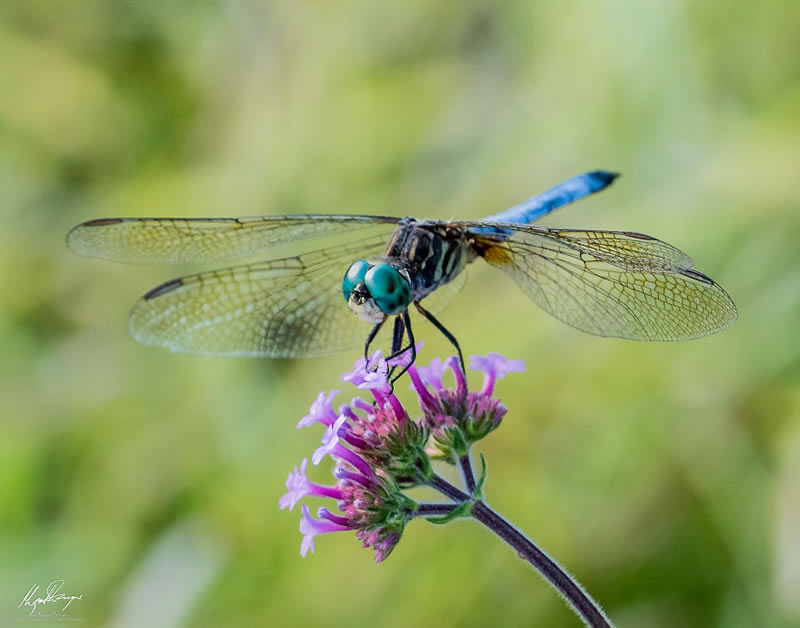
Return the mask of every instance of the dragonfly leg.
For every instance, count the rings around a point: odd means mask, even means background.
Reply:
[[[411,351],[411,356],[408,362],[397,375],[392,375],[390,372],[390,383],[393,389],[394,382],[398,380],[410,367],[416,361],[416,350],[415,341],[411,325],[410,317],[407,309],[402,315],[403,326],[408,335],[409,342],[408,346],[398,351],[396,355],[399,355],[409,350]],[[400,338],[400,344],[402,344],[402,332]],[[393,357],[396,354],[393,350]],[[401,320],[399,316],[397,320]]]
[[[402,345],[405,333],[405,324],[401,316],[396,316],[394,324],[392,345],[390,355],[386,358],[389,360],[402,354],[407,348],[402,348]],[[392,375],[396,367],[392,366],[388,373],[388,379],[393,382]]]
[[[401,349],[403,340],[405,333],[405,325],[402,316],[396,316],[393,333],[393,339],[390,357],[395,357],[404,351],[406,349]]]
[[[466,373],[462,352],[458,342],[452,333],[431,313],[427,310],[418,302],[413,302],[418,311],[442,333],[451,343],[456,349],[458,354],[460,366],[463,373]]]
[[[407,371],[411,364],[413,364],[416,358],[416,349],[413,331],[411,327],[410,317],[407,310],[402,315],[398,315],[396,319],[395,324],[392,352],[386,359],[389,360],[398,357],[408,351],[411,350],[411,357],[408,363],[396,377],[392,377],[392,374],[397,367],[393,366],[388,374],[391,382],[395,381]],[[402,344],[405,332],[409,334],[409,344],[403,348]]]
[[[385,322],[387,320],[385,319],[378,323],[373,327],[368,336],[365,345],[364,350],[365,368],[369,365],[369,348],[372,343]]]

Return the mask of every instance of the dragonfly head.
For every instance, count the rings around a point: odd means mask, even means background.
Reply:
[[[399,314],[406,310],[410,302],[410,287],[406,278],[395,268],[388,264],[383,263],[371,264],[365,260],[360,260],[353,263],[345,274],[342,285],[343,295],[349,306],[360,318],[372,323],[382,322],[387,316]]]

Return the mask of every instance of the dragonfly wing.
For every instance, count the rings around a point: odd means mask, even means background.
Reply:
[[[463,287],[466,282],[468,270],[464,269],[450,282],[439,287],[421,301],[421,304],[429,311],[435,314],[442,311],[448,305],[452,299]]]
[[[141,343],[166,347],[175,352],[212,355],[290,357],[319,355],[362,345],[370,329],[350,311],[342,295],[341,282],[345,270],[354,259],[379,255],[385,247],[385,236],[332,247],[297,256],[239,266],[188,276],[167,282],[145,294],[133,308],[130,319],[131,334]]]
[[[398,222],[397,218],[377,216],[311,214],[236,218],[110,218],[94,220],[78,225],[68,233],[67,242],[71,249],[81,255],[131,263],[176,263],[242,259],[279,245],[304,239],[342,234],[368,237],[365,233],[371,228],[388,235]]]
[[[679,249],[665,242],[641,233],[617,231],[596,231],[569,229],[544,229],[536,227],[531,227],[525,230],[535,236],[556,241],[584,254],[629,270],[665,272],[678,272],[692,268],[694,264],[692,258]]]
[[[694,263],[691,257],[676,247],[646,234],[627,231],[560,229],[545,228],[533,225],[522,225],[511,223],[487,221],[460,221],[452,224],[466,229],[487,241],[487,246],[502,245],[502,236],[513,233],[513,241],[520,243],[528,243],[532,246],[567,248],[579,254],[584,254],[620,267],[632,270],[647,270],[659,272],[678,272],[692,268]],[[503,231],[500,235],[489,230]]]
[[[514,234],[509,238],[476,236],[475,245],[487,262],[507,272],[537,304],[555,317],[572,326],[592,334],[639,340],[671,341],[697,338],[717,332],[731,325],[737,318],[735,305],[723,288],[706,276],[692,269],[692,260],[676,248],[648,236],[627,232],[552,230],[530,227],[514,227],[506,223],[504,227],[515,228]]]

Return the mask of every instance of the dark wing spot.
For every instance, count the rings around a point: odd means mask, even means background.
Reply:
[[[619,232],[626,236],[638,239],[652,241],[657,239],[645,234],[634,232],[623,231]]]
[[[181,279],[173,279],[158,286],[147,292],[142,299],[149,300],[156,298],[172,291],[180,287],[183,283]]]
[[[710,285],[714,285],[714,281],[707,276],[697,271],[693,270],[685,270],[680,273],[690,278]]]
[[[104,218],[87,221],[82,225],[88,227],[93,227],[104,226],[122,223],[124,219],[118,218]]]

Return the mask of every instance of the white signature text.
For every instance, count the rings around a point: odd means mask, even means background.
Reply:
[[[76,595],[68,595],[61,592],[66,580],[59,579],[51,582],[47,587],[45,597],[36,597],[39,590],[39,585],[32,585],[19,604],[18,608],[30,606],[31,608],[30,615],[34,615],[39,605],[44,605],[48,603],[65,603],[61,611],[65,611],[73,601],[82,599],[82,594]]]

